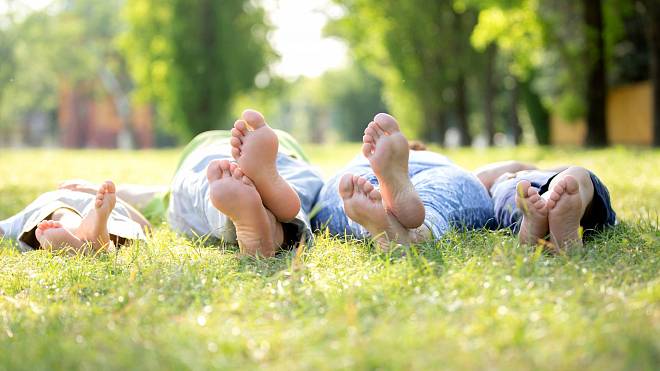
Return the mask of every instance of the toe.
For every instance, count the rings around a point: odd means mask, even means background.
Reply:
[[[235,138],[239,140],[239,142],[241,142],[243,137],[245,137],[245,134],[241,131],[235,128],[234,128],[232,129],[231,130],[231,138],[233,139]],[[234,125],[236,125],[235,123]],[[231,140],[230,141],[231,143]]]
[[[383,131],[389,134],[395,133],[400,131],[398,123],[391,115],[384,113],[378,113],[374,118],[374,120]]]
[[[116,191],[116,187],[113,181],[108,180],[103,184],[105,185],[106,193],[115,193]]]
[[[363,136],[363,143],[375,143],[375,141],[373,137],[370,135],[366,134],[364,135]]]
[[[231,175],[231,164],[229,161],[225,160],[220,160],[220,164],[219,164],[221,172],[221,177],[230,177]]]
[[[242,143],[240,139],[239,138],[234,136],[230,139],[230,143],[232,147],[236,147],[236,148],[240,147]]]
[[[368,195],[371,200],[376,201],[380,201],[382,200],[381,193],[375,188],[371,190]]]
[[[220,160],[212,160],[207,167],[207,178],[209,181],[213,181],[219,179],[221,176]]]
[[[373,153],[375,148],[373,144],[369,143],[364,143],[362,147],[362,152],[365,157],[370,157]]]
[[[339,186],[339,192],[341,197],[344,198],[348,198],[352,196],[353,194],[354,188],[353,175],[351,174],[346,174],[340,179]]]
[[[566,175],[563,180],[564,180],[564,186],[566,193],[570,194],[572,195],[577,193],[579,189],[579,185],[577,181],[574,177],[570,175]]]
[[[361,177],[358,177],[357,180],[357,185],[360,190],[360,191],[364,192],[364,187],[366,182],[367,183],[366,179]]]
[[[369,125],[367,129],[370,129],[368,133],[365,129],[365,134],[369,134],[370,135],[376,140],[378,140],[384,133],[382,129],[378,126],[378,124],[372,121]]]
[[[235,180],[240,180],[244,177],[244,173],[243,172],[240,168],[236,167],[236,168],[232,170],[232,174]]]
[[[365,193],[369,193],[374,190],[374,185],[369,182],[365,182],[363,186],[363,189]]]
[[[529,190],[531,186],[530,182],[526,180],[521,180],[523,181],[518,182],[516,186],[516,193],[519,197],[524,198],[526,198],[529,194]]]
[[[238,160],[240,157],[241,152],[239,148],[234,147],[231,149],[232,157],[236,160]]]
[[[248,109],[242,112],[242,117],[248,124],[251,127],[255,130],[265,125],[265,120],[263,116],[260,112],[250,109]]]
[[[243,120],[236,120],[234,124],[234,129],[232,129],[232,135],[240,137],[245,135],[247,131],[247,125],[245,121]]]

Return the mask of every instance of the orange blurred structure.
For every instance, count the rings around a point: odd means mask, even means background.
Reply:
[[[610,144],[616,144],[650,146],[653,140],[652,115],[652,85],[647,82],[611,88],[607,98],[607,131]],[[586,125],[584,120],[568,123],[555,116],[551,119],[551,144],[556,145],[583,145],[586,134]]]

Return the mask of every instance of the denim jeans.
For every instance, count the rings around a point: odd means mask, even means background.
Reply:
[[[431,231],[434,238],[438,239],[453,227],[471,229],[486,227],[491,224],[494,218],[492,201],[486,189],[474,175],[460,168],[444,156],[429,151],[411,151],[409,161],[409,175],[413,184],[421,199],[425,209],[425,224]],[[369,235],[364,227],[347,217],[338,190],[339,181],[344,174],[349,173],[364,177],[378,188],[378,181],[366,158],[360,155],[345,168],[325,183],[319,195],[319,210],[312,220],[313,228],[321,230],[328,228],[330,233],[334,235],[348,234],[360,239]]]

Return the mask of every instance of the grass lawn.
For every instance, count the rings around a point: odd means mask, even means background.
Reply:
[[[316,246],[297,259],[292,255],[260,260],[238,257],[234,248],[208,245],[178,237],[162,225],[148,241],[99,258],[58,256],[42,251],[20,254],[5,240],[0,245],[0,369],[205,369],[209,368],[350,369],[658,369],[660,362],[660,235],[658,224],[660,205],[660,151],[617,148],[590,151],[527,148],[447,152],[452,159],[469,169],[492,161],[514,158],[549,166],[570,163],[592,168],[609,187],[621,224],[590,241],[584,249],[561,256],[547,256],[537,249],[520,247],[505,231],[453,232],[437,243],[409,247],[384,255],[368,244],[319,236]],[[177,151],[124,152],[108,151],[0,151],[0,220],[12,215],[41,193],[52,189],[61,180],[72,177],[138,183],[167,183],[177,162]],[[334,147],[310,147],[306,150],[328,176],[359,151],[356,144]]]

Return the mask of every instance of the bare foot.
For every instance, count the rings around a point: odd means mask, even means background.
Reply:
[[[79,227],[75,232],[75,236],[84,241],[89,242],[95,251],[107,249],[111,246],[111,242],[107,228],[107,223],[110,215],[116,204],[116,189],[115,184],[111,181],[107,181],[100,185],[96,195],[95,205],[82,220]]]
[[[214,160],[207,166],[207,174],[210,190],[210,199],[214,207],[231,219],[235,226],[239,246],[242,252],[254,256],[258,254],[267,257],[273,256],[283,241],[283,233],[281,224],[277,222],[275,216],[264,207],[261,197],[254,184],[236,164],[232,164],[227,160]]]
[[[364,133],[362,151],[369,161],[374,172],[379,182],[384,205],[388,212],[395,216],[405,228],[417,228],[424,222],[425,212],[422,202],[409,178],[408,169],[409,151],[408,142],[400,131],[399,126],[395,119],[391,116],[380,112],[374,117],[374,121],[370,122]]]
[[[70,248],[80,252],[85,244],[86,243],[74,235],[59,222],[50,220],[44,220],[38,224],[38,226],[35,232],[36,237],[39,242],[42,249],[53,250],[58,250]]]
[[[392,242],[404,244],[413,242],[412,239],[411,231],[401,225],[399,221],[392,215],[388,214],[383,205],[380,192],[370,183],[366,179],[350,174],[346,174],[341,179],[339,185],[339,191],[344,203],[344,209],[348,217],[365,227],[383,250],[388,250]]]
[[[561,179],[544,195],[548,194],[547,199],[547,204],[549,212],[548,217],[551,241],[558,250],[562,251],[572,247],[578,247],[582,246],[582,239],[580,233],[580,221],[582,214],[582,201],[580,195],[580,186],[576,179],[570,175],[566,175]]]
[[[534,245],[540,240],[545,240],[548,233],[548,212],[545,201],[538,193],[538,189],[531,186],[529,181],[523,180],[518,183],[516,189],[516,204],[523,214],[523,219],[520,227],[519,236],[520,243]]]
[[[290,221],[298,214],[301,204],[298,195],[288,183],[279,175],[276,164],[279,142],[276,134],[265,122],[264,118],[258,111],[246,110],[242,114],[242,119],[235,122],[230,142],[232,146],[232,156],[238,163],[243,172],[252,180],[263,201],[264,205],[281,221]]]

